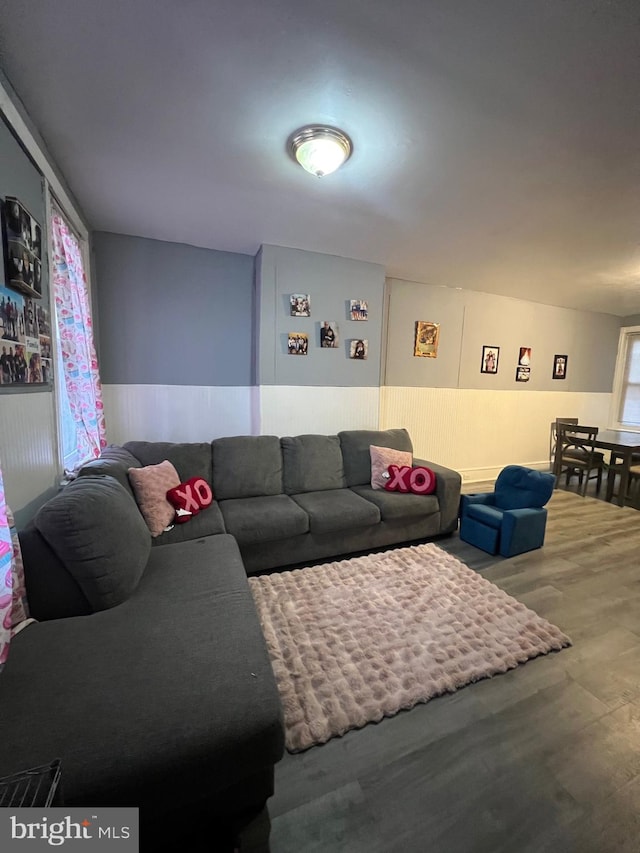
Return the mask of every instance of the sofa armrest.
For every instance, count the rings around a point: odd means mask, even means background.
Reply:
[[[426,460],[414,458],[414,467],[421,466],[430,468],[436,475],[436,495],[439,502],[441,517],[441,526],[440,533],[452,533],[457,529],[461,484],[461,475],[456,471]]]
[[[491,506],[495,506],[495,493],[479,493],[473,494],[466,494],[461,496],[460,505],[460,515],[462,515],[467,506],[471,504],[477,504]]]
[[[505,510],[503,514],[503,522],[500,539],[500,556],[509,557],[539,548],[543,545],[546,527],[547,513],[546,507]]]

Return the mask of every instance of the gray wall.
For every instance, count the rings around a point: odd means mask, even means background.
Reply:
[[[598,392],[611,393],[620,325],[620,317],[561,308],[485,293],[432,286],[420,283],[388,279],[389,312],[385,384],[397,386],[452,387],[475,389]],[[416,320],[441,323],[438,357],[434,359],[412,356]],[[498,374],[480,374],[480,365],[483,345],[501,347]],[[530,382],[522,383],[514,381],[520,347],[532,347]],[[568,354],[567,379],[552,380],[553,358],[555,354]]]
[[[264,245],[257,256],[257,321],[259,325],[258,382],[262,385],[309,386],[343,386],[366,387],[380,385],[384,287],[384,268],[380,265],[295,249]],[[320,345],[320,324],[325,320],[338,322],[339,348],[323,350]],[[311,299],[311,316],[307,318],[290,317],[289,298],[292,293],[309,294]],[[288,332],[305,332],[309,337],[309,347],[307,356],[290,356],[287,351]],[[362,299],[368,302],[369,313],[367,321],[351,321],[349,313],[349,299]],[[368,360],[360,361],[349,358],[349,344],[352,339],[367,339],[369,343]]]
[[[99,354],[102,383],[107,384],[139,384],[217,386],[248,386],[254,383],[252,355],[255,335],[252,327],[254,260],[251,256],[198,248],[186,245],[96,231],[93,238],[94,273],[97,284],[99,328]]]

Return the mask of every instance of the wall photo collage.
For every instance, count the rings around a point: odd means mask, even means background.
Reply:
[[[531,378],[532,348],[524,346],[519,348],[519,353],[515,373],[515,381],[520,383],[529,382]],[[497,374],[500,348],[496,346],[485,346],[482,349],[481,373]],[[566,379],[568,358],[568,354],[555,354],[553,358],[552,379]]]
[[[319,337],[317,344],[320,349],[338,349],[340,345],[339,324],[337,320],[322,319],[319,324]],[[294,318],[311,318],[311,298],[310,294],[295,293],[289,296],[289,304],[290,316]],[[307,355],[309,351],[309,333],[300,331],[289,331],[287,335],[287,354],[292,355]],[[347,305],[347,320],[360,322],[368,320],[368,301],[361,299],[349,299]],[[369,347],[369,341],[365,338],[349,339],[347,352],[350,359],[363,360],[368,359]]]
[[[1,206],[2,216],[2,236],[7,286],[0,284],[0,390],[13,389],[38,386],[45,391],[52,383],[52,342],[49,310],[40,302],[42,295],[42,234],[41,227],[17,198],[7,197]]]
[[[440,324],[430,321],[416,320],[415,324],[414,345],[413,356],[418,357],[437,358],[440,335]],[[500,353],[500,346],[494,345],[482,345],[480,368],[480,374],[498,375]],[[522,346],[519,350],[515,373],[515,381],[521,383],[530,381],[531,375],[532,347]],[[568,354],[557,354],[553,357],[552,380],[565,380],[567,375]]]

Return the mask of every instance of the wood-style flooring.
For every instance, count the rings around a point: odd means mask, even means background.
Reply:
[[[640,853],[640,513],[559,489],[550,502],[545,548],[507,560],[491,557],[453,537],[437,543],[570,634],[573,647],[531,661],[507,673],[470,686],[300,754],[286,755],[276,768],[276,792],[269,805],[272,822],[271,853],[477,853]]]

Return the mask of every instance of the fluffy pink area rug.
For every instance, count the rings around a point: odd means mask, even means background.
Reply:
[[[308,568],[249,578],[284,707],[287,750],[298,752],[444,693],[512,668],[529,659],[570,645],[570,640],[560,630],[434,544],[425,544]]]

